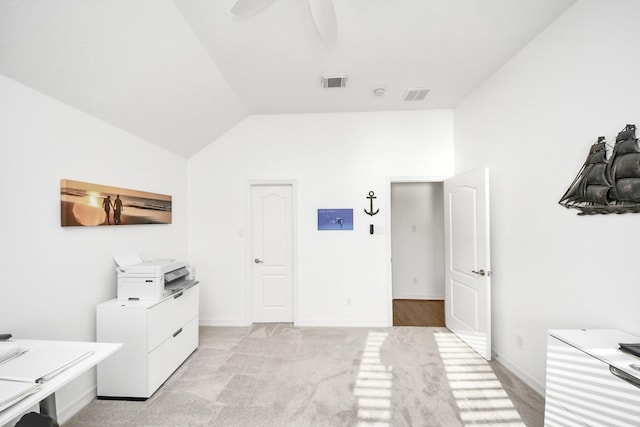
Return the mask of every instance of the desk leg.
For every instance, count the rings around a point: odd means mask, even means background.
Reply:
[[[44,399],[40,401],[39,407],[41,414],[46,415],[50,417],[54,420],[57,420],[57,413],[56,408],[55,393],[52,393]]]

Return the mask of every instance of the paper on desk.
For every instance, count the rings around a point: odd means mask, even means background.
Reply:
[[[94,352],[83,348],[63,346],[47,343],[27,345],[29,351],[0,365],[0,380],[5,380],[35,383],[45,381],[62,372],[83,360],[91,356]]]
[[[129,251],[124,250],[114,253],[113,257],[116,263],[122,268],[128,266],[142,263],[142,260],[138,254],[133,251]]]
[[[35,392],[40,388],[40,384],[36,383],[30,383],[0,380],[0,412],[16,403],[26,397]]]
[[[19,356],[28,350],[28,349],[17,344],[12,342],[0,342],[0,364],[4,362]]]

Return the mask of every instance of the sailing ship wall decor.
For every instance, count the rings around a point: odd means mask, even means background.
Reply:
[[[587,215],[617,213],[640,213],[640,148],[635,134],[636,126],[629,123],[617,136],[609,157],[605,136],[601,136],[591,147],[586,160],[575,179],[559,202],[563,207],[579,209],[578,215]]]

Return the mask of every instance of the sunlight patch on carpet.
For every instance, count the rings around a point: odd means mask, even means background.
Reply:
[[[435,332],[434,336],[444,365],[447,378],[453,395],[460,412],[460,417],[465,426],[480,425],[489,425],[503,427],[526,427],[519,414],[487,361],[453,334],[449,332]]]
[[[380,355],[381,348],[388,336],[387,332],[369,332],[366,341],[354,389],[354,395],[357,399],[358,421],[358,427],[390,427],[391,415],[391,401],[393,370],[392,366],[386,366],[381,362]]]

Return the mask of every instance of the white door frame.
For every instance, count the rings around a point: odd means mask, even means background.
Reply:
[[[245,234],[245,280],[245,318],[248,325],[253,324],[253,312],[252,308],[253,300],[253,276],[252,271],[254,260],[252,250],[251,204],[251,189],[255,186],[282,186],[287,185],[291,186],[292,192],[292,273],[293,299],[293,314],[294,326],[298,321],[298,297],[297,256],[298,252],[297,247],[297,180],[247,180],[245,195],[245,227],[246,233],[239,232],[239,234]]]
[[[391,186],[395,183],[443,183],[448,176],[403,176],[395,177],[386,177],[386,193],[385,208],[387,213],[385,221],[386,235],[387,289],[387,319],[386,324],[393,327],[393,298],[392,275],[392,248],[391,205]]]

